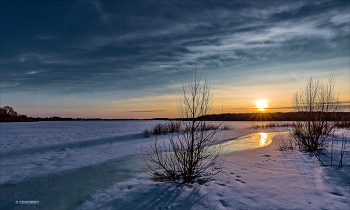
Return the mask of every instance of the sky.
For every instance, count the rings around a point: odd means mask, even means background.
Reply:
[[[248,1],[216,1],[212,0],[200,1],[139,1],[135,0],[107,1],[84,0],[80,1],[57,0],[37,1],[1,0],[1,53],[0,106],[12,106],[19,113],[34,117],[47,117],[52,116],[94,118],[139,118],[178,117],[176,102],[180,95],[181,86],[189,82],[194,74],[195,69],[201,71],[210,84],[213,102],[212,114],[230,113],[261,112],[257,109],[256,101],[265,99],[268,105],[264,112],[280,112],[293,111],[291,102],[293,95],[305,86],[309,77],[324,79],[332,72],[336,81],[335,90],[344,107],[348,106],[350,99],[350,1],[313,1]]]

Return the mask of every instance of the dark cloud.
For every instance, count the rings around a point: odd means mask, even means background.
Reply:
[[[261,1],[101,1],[1,1],[1,90],[10,92],[47,90],[53,92],[79,92],[141,89],[162,86],[168,84],[170,80],[180,80],[196,65],[203,69],[214,72],[223,68],[240,65],[253,65],[277,62],[292,62],[312,61],[349,56],[349,1],[271,1],[267,3]],[[248,76],[251,72],[245,72]]]

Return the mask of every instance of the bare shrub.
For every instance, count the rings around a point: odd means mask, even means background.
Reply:
[[[350,128],[350,121],[338,121],[340,122],[336,122],[335,126],[338,128]]]
[[[226,124],[222,124],[219,129],[222,130],[228,130],[232,129],[230,125]]]
[[[203,121],[199,121],[197,117],[208,114],[211,108],[211,97],[209,85],[207,80],[201,81],[202,75],[199,75],[195,72],[194,80],[187,84],[183,84],[181,95],[178,105],[179,114],[181,118],[187,120],[181,121],[182,132],[178,135],[169,139],[170,144],[156,140],[149,145],[153,154],[144,155],[145,160],[153,177],[158,180],[166,180],[178,183],[192,183],[196,180],[205,180],[220,172],[220,170],[214,171],[210,171],[217,163],[220,150],[220,146],[208,147],[216,143],[213,137],[220,125],[208,124]],[[154,163],[157,167],[151,164]]]
[[[266,128],[283,127],[292,127],[294,126],[294,122],[268,122],[270,123],[257,124],[253,124],[248,128],[251,129],[257,129]],[[335,121],[334,124],[335,127],[338,128],[350,128],[350,121]]]
[[[167,121],[169,122],[162,123],[158,123],[151,129],[151,133],[155,135],[160,135],[170,133],[180,132],[181,130],[181,122],[179,121]]]
[[[340,156],[339,162],[338,166],[341,167],[343,166],[343,158],[346,151],[347,143],[347,139],[345,137],[345,130],[343,130],[341,134],[342,138],[341,141]]]
[[[183,126],[181,121],[167,121],[169,122],[161,123],[157,123],[153,128],[149,129],[145,129],[143,132],[145,138],[150,138],[151,134],[158,135],[164,135],[170,133],[185,132],[189,132],[190,128],[187,128]],[[197,128],[197,129],[202,130],[227,130],[231,129],[230,125],[219,123],[205,123]]]
[[[146,128],[143,132],[144,136],[144,138],[151,138],[151,131],[147,129]]]
[[[297,146],[301,149],[308,152],[313,152],[317,150],[323,150],[327,148],[329,144],[327,137],[334,133],[336,122],[336,111],[338,110],[339,104],[338,98],[335,95],[334,89],[335,81],[332,75],[330,75],[327,82],[320,81],[319,79],[315,80],[311,78],[309,79],[305,88],[299,92],[296,93],[293,99],[293,106],[296,112],[296,120],[292,128],[292,136],[295,138]]]
[[[294,125],[294,123],[292,122],[268,122],[270,123],[260,124],[253,124],[248,128],[253,129],[267,128],[280,127],[290,127]]]
[[[282,151],[293,150],[295,149],[295,145],[293,141],[293,139],[287,138],[288,139],[282,138],[280,138],[278,142],[277,140],[277,150]]]
[[[181,122],[179,121],[170,121],[169,123],[168,121],[167,128],[168,133],[173,133],[181,131]]]

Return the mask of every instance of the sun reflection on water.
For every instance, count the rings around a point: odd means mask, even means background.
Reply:
[[[285,133],[287,132],[270,132],[266,133],[260,132],[258,133],[253,133],[236,138],[238,139],[234,139],[227,141],[226,141],[220,144],[219,145],[221,148],[221,155],[228,155],[232,154],[236,152],[254,149],[261,147],[264,147],[272,143],[274,135]],[[217,145],[213,145],[209,147],[215,150],[214,146],[217,146]]]
[[[268,134],[266,133],[259,133],[260,135],[260,145],[263,146],[266,144],[267,144],[268,140]]]

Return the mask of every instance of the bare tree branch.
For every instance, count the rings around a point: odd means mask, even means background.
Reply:
[[[144,156],[146,162],[153,177],[158,180],[165,180],[180,183],[191,183],[197,179],[205,180],[220,172],[220,170],[213,172],[209,171],[217,162],[220,150],[220,146],[208,148],[215,143],[214,135],[221,124],[215,126],[211,125],[211,130],[207,129],[208,125],[206,122],[198,120],[198,117],[209,114],[212,104],[209,84],[207,80],[202,80],[202,71],[199,75],[196,70],[193,81],[182,85],[181,96],[178,102],[178,109],[180,117],[184,119],[181,123],[182,131],[175,139],[173,135],[169,140],[171,144],[159,143],[156,139],[150,146],[153,153]],[[154,162],[156,166],[149,164]]]
[[[295,117],[296,119],[292,130],[292,134],[295,139],[298,146],[302,149],[308,152],[325,149],[329,144],[327,137],[333,134],[336,127],[336,114],[339,108],[340,103],[334,92],[335,80],[332,74],[328,78],[327,82],[321,81],[319,79],[315,80],[311,77],[308,81],[306,87],[295,94],[293,100],[293,107],[297,112]]]

